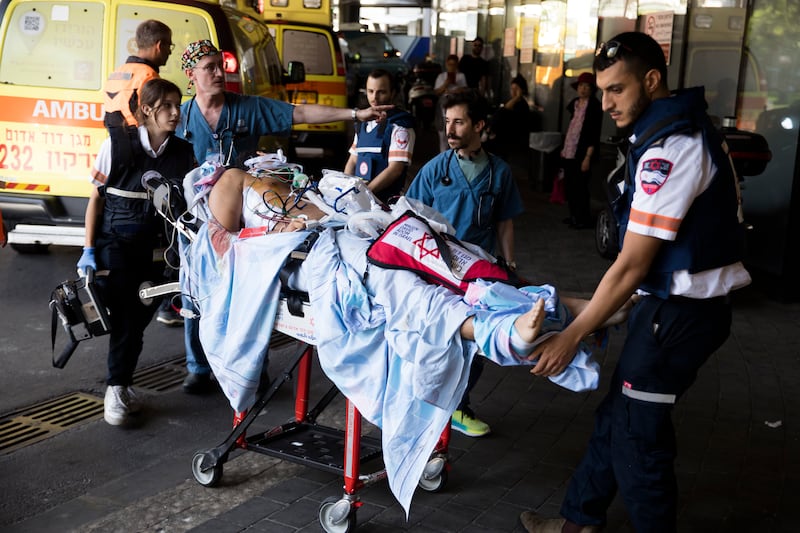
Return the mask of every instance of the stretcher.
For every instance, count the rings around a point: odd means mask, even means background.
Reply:
[[[345,428],[337,428],[319,424],[316,417],[339,395],[334,384],[310,409],[310,389],[315,341],[311,308],[306,299],[302,306],[302,317],[290,313],[288,299],[282,297],[270,345],[271,349],[295,338],[299,346],[286,366],[257,399],[249,412],[234,414],[234,428],[224,441],[212,449],[197,452],[192,459],[192,473],[197,482],[206,487],[215,486],[221,478],[224,464],[233,450],[238,449],[263,454],[343,476],[343,492],[340,497],[332,496],[323,501],[319,509],[319,521],[325,531],[331,533],[351,532],[356,528],[358,508],[362,505],[358,493],[361,489],[387,479],[386,470],[381,468],[368,473],[362,472],[362,465],[377,463],[382,456],[380,439],[362,435],[362,418],[357,408],[345,397]],[[248,434],[247,430],[281,387],[292,379],[296,374],[296,386],[293,420],[257,433]],[[447,482],[449,466],[447,458],[450,430],[449,424],[444,430],[419,482],[419,487],[425,491],[436,492],[441,491]]]
[[[317,423],[317,418],[339,393],[335,385],[331,386],[311,408],[310,398],[315,339],[312,310],[307,293],[289,289],[288,282],[281,285],[281,297],[269,345],[271,350],[296,341],[297,347],[285,367],[263,392],[259,392],[252,407],[243,413],[234,411],[233,428],[225,440],[215,447],[195,454],[191,462],[193,476],[197,482],[206,487],[217,486],[223,474],[223,466],[233,450],[241,450],[259,453],[343,476],[343,492],[340,497],[332,496],[323,501],[319,510],[319,521],[325,532],[350,532],[356,528],[356,513],[361,504],[358,493],[361,489],[387,479],[386,468],[379,468],[367,473],[362,473],[362,464],[379,463],[382,453],[380,439],[362,435],[362,416],[353,403],[345,397],[345,423],[343,429]],[[185,202],[179,190],[168,184],[160,176],[152,175],[142,181],[158,214],[191,243],[196,239],[196,228],[175,214],[185,212]],[[249,428],[283,385],[291,381],[296,376],[294,415],[291,421],[268,429],[247,434]],[[430,492],[440,492],[447,482],[449,466],[447,456],[451,429],[447,423],[425,466],[417,487]],[[140,291],[141,301],[152,303],[156,297],[182,292],[180,283],[169,283],[157,286],[143,287]],[[308,249],[293,251],[289,259],[302,262],[307,255]]]

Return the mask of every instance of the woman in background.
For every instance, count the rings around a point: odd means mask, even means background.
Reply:
[[[589,186],[591,174],[591,162],[598,149],[602,117],[601,103],[594,96],[596,89],[594,74],[584,72],[572,86],[579,93],[566,107],[571,117],[561,154],[561,161],[565,182],[565,192],[570,214],[563,222],[574,228],[579,229],[592,227]]]

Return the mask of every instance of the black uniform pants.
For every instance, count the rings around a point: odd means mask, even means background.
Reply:
[[[145,281],[159,283],[163,281],[163,265],[156,265],[153,260],[153,246],[149,243],[140,243],[133,241],[122,241],[107,237],[99,237],[96,244],[98,269],[109,269],[108,277],[98,279],[104,302],[110,313],[111,330],[109,336],[109,343],[107,385],[131,386],[143,343],[143,333],[158,307],[158,302],[149,305],[143,305],[138,294],[141,284]]]
[[[605,525],[606,511],[619,489],[636,533],[676,531],[677,486],[673,464],[677,452],[671,414],[675,403],[696,379],[697,371],[730,334],[731,312],[726,299],[694,300],[683,298],[660,299],[655,297],[646,297],[632,309],[628,325],[628,334],[607,395],[597,409],[594,430],[587,450],[571,481],[561,511],[562,517],[581,525]]]

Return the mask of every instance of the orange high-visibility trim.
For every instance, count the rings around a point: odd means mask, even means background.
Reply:
[[[680,219],[647,213],[633,209],[631,209],[629,220],[638,224],[657,229],[673,232],[677,232],[681,223],[681,219]]]

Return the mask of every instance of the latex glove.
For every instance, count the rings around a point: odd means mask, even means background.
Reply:
[[[82,277],[86,277],[86,267],[91,267],[96,272],[97,268],[94,251],[94,247],[83,247],[83,252],[77,264],[78,275]]]

